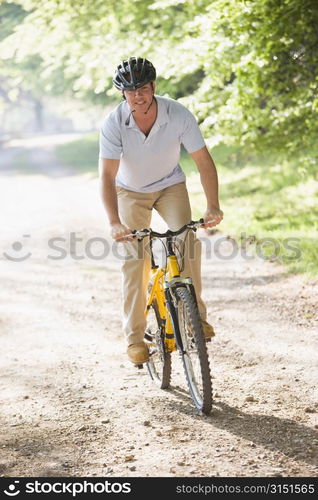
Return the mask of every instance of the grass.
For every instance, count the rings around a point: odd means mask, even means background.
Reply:
[[[304,171],[302,167],[291,163],[283,163],[267,162],[262,159],[249,159],[244,166],[234,160],[229,161],[228,151],[224,148],[222,159],[222,150],[218,150],[216,155],[212,154],[217,166],[219,175],[221,207],[224,212],[224,219],[220,226],[220,230],[232,236],[242,243],[247,239],[254,242],[250,250],[265,258],[285,265],[290,272],[306,274],[310,278],[317,277],[318,271],[318,254],[317,250],[318,238],[318,179],[315,171]],[[205,209],[205,201],[197,172],[193,162],[188,158],[183,158],[182,162],[186,167],[188,174],[188,184],[195,218],[199,217]]]
[[[16,153],[10,161],[8,168],[9,170],[25,175],[32,175],[38,171],[30,155],[29,151],[25,150],[24,152],[20,152]]]
[[[318,182],[316,169],[307,170],[296,163],[276,162],[267,155],[257,158],[242,152],[239,148],[219,146],[211,151],[219,173],[221,207],[224,212],[224,219],[219,229],[244,244],[244,238],[254,242],[249,245],[249,252],[253,251],[272,261],[284,264],[289,271],[295,273],[303,273],[311,277],[317,276],[318,272]],[[94,133],[75,141],[58,146],[55,152],[62,163],[75,168],[80,172],[97,172],[98,144],[98,135]],[[182,154],[181,164],[186,174],[194,218],[200,218],[205,209],[205,199],[197,170],[189,155]]]
[[[98,137],[98,133],[94,132],[86,135],[79,139],[59,145],[56,147],[55,151],[57,159],[63,164],[69,167],[73,167],[81,173],[86,172],[95,172],[98,176],[98,156],[99,152]]]

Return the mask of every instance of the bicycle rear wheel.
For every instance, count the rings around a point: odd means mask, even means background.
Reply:
[[[167,352],[164,341],[164,331],[158,309],[157,303],[154,300],[150,307],[147,318],[147,323],[148,323],[145,335],[145,339],[148,343],[150,356],[147,365],[148,371],[151,378],[161,389],[165,389],[169,387],[171,378],[171,353]]]
[[[196,302],[190,291],[184,287],[179,287],[175,290],[178,303],[177,314],[183,350],[181,352],[184,369],[191,396],[196,407],[199,411],[205,414],[210,414],[212,407],[212,386],[209,361],[205,339],[199,314]]]

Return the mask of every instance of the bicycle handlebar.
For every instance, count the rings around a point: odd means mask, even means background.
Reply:
[[[191,221],[180,228],[179,230],[175,231],[168,230],[164,233],[160,233],[147,228],[140,230],[133,230],[131,234],[126,236],[138,237],[136,238],[141,239],[147,237],[147,236],[161,238],[165,238],[173,236],[177,236],[187,229],[192,229],[190,230],[196,231],[199,227],[203,227],[204,225],[215,221],[214,219],[206,222],[205,223],[203,218],[199,219],[201,220],[195,221]]]

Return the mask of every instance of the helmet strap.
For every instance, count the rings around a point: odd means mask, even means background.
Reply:
[[[152,97],[151,103],[149,105],[147,109],[144,113],[146,115],[149,111],[150,107],[151,107],[154,100],[154,97]]]
[[[131,110],[125,122],[125,125],[128,126],[129,126],[130,120],[132,113],[133,113],[137,110],[134,109],[132,110]]]
[[[148,107],[146,112],[143,114],[147,114],[148,113],[150,108],[152,105],[155,98],[154,97],[154,93],[152,94],[152,98],[151,102]],[[153,91],[153,82],[151,82],[151,85]]]

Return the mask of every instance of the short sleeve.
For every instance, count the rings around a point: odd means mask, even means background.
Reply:
[[[205,146],[205,142],[199,127],[195,118],[193,114],[189,110],[185,109],[183,128],[181,138],[181,142],[185,148],[188,153],[192,153],[201,149]]]
[[[100,130],[99,147],[99,158],[117,159],[121,159],[122,149],[122,143],[120,131],[119,127],[110,115],[105,120]]]

